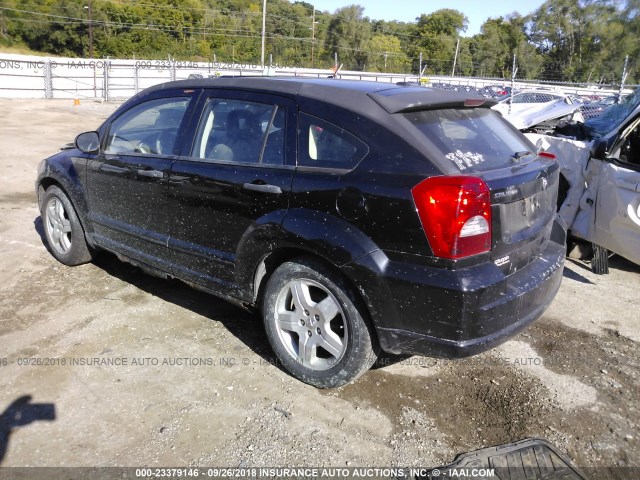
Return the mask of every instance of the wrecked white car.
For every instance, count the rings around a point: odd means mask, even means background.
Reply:
[[[619,104],[613,105],[601,116],[590,120],[569,132],[573,138],[565,138],[555,135],[526,134],[539,149],[554,154],[560,164],[563,180],[561,184],[559,215],[572,236],[592,243],[594,254],[591,266],[596,273],[607,273],[607,250],[640,265],[640,88]]]
[[[535,91],[523,91],[503,100],[491,108],[502,114],[504,118],[521,131],[546,134],[551,133],[560,122],[584,122],[585,119],[580,109],[582,105],[567,95],[561,93],[533,90]]]

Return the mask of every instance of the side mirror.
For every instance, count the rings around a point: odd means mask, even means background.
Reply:
[[[98,133],[94,131],[89,132],[85,132],[78,135],[75,140],[75,146],[84,153],[96,153],[99,149],[100,145],[100,141]]]

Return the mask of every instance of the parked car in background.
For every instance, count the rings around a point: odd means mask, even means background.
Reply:
[[[584,117],[581,112],[581,105],[567,95],[560,93],[541,90],[533,90],[520,92],[502,100],[492,108],[502,114],[504,118],[520,130],[541,133],[551,133],[560,122],[584,122]]]
[[[496,105],[492,108],[505,116],[522,112],[533,107],[538,107],[542,104],[556,102],[559,100],[566,104],[580,106],[570,97],[562,93],[542,90],[527,90],[516,93],[512,96],[507,97],[503,99]]]
[[[491,85],[482,87],[477,91],[483,96],[489,98],[503,99],[507,96],[511,94],[511,87],[509,86]]]
[[[456,358],[482,352],[510,338],[541,315],[560,288],[565,254],[565,234],[555,214],[560,167],[551,157],[535,154],[534,145],[490,108],[491,102],[476,96],[421,87],[329,79],[246,77],[184,80],[151,87],[129,100],[95,131],[78,135],[74,146],[41,161],[36,186],[47,242],[54,257],[66,265],[89,262],[97,250],[107,250],[155,275],[174,277],[262,315],[266,335],[282,366],[299,380],[321,387],[336,387],[354,380],[372,365],[380,351]]]

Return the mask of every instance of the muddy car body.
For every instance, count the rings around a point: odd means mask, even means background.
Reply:
[[[490,109],[484,99],[419,87],[324,79],[278,78],[226,78],[174,82],[148,89],[127,102],[96,131],[78,135],[76,145],[41,162],[36,186],[51,252],[66,265],[89,261],[95,249],[107,250],[156,274],[177,278],[250,309],[262,311],[266,333],[283,366],[301,380],[322,387],[344,385],[368,369],[380,351],[455,357],[481,352],[508,339],[542,314],[560,287],[566,236],[555,215],[559,170],[555,161],[532,153],[534,145]]]

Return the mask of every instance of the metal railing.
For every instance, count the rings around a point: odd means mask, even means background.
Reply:
[[[14,98],[92,98],[106,100],[118,98],[127,98],[150,86],[177,79],[186,79],[194,76],[204,78],[225,75],[261,75],[265,73],[261,67],[253,65],[206,62],[188,62],[169,60],[96,60],[35,57],[0,53],[0,96]],[[339,77],[393,83],[398,82],[416,81],[417,77],[411,75],[358,72],[340,72]],[[270,67],[267,74],[276,75],[325,77],[332,75],[331,70]]]

